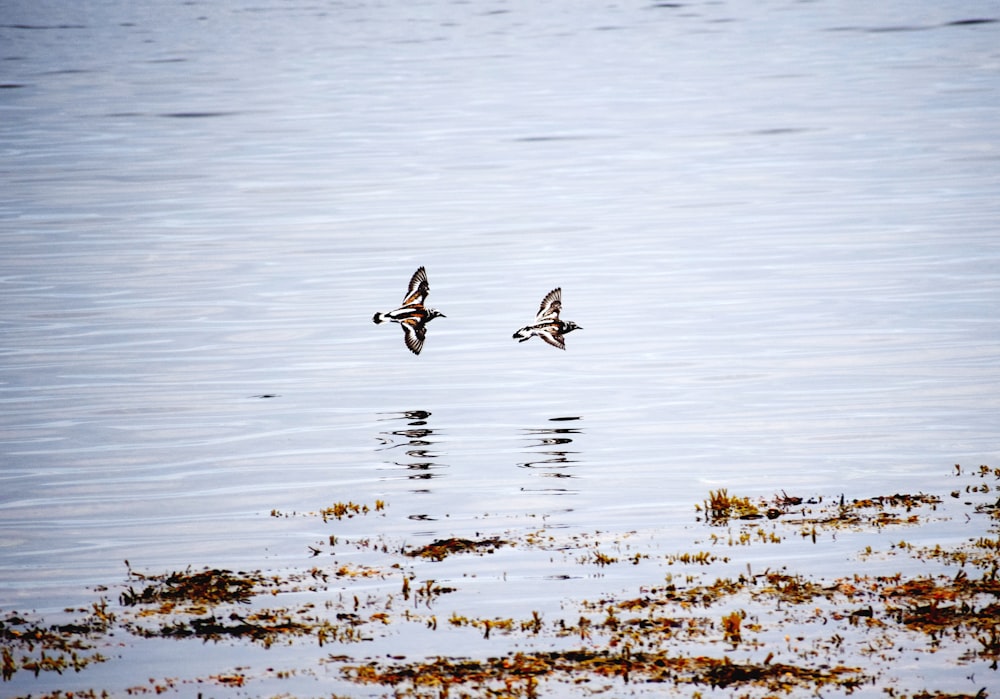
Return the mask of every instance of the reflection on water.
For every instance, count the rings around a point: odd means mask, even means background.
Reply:
[[[531,458],[518,464],[520,468],[538,469],[540,476],[552,478],[573,478],[574,476],[564,471],[580,461],[576,456],[580,452],[569,448],[574,441],[572,435],[582,434],[581,428],[565,426],[561,423],[582,420],[580,416],[550,418],[549,422],[557,425],[522,430],[531,437],[525,451]],[[545,488],[550,492],[572,492],[565,488]]]
[[[383,444],[377,451],[403,450],[406,458],[388,461],[392,466],[406,469],[408,478],[412,480],[428,480],[439,475],[431,472],[445,466],[435,460],[440,456],[429,449],[435,442],[430,439],[434,434],[434,430],[427,426],[427,420],[431,415],[430,411],[413,410],[397,413],[382,413],[391,417],[380,418],[380,421],[405,422],[405,428],[382,431],[375,437]]]

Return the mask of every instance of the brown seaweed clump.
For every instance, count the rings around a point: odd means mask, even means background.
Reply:
[[[487,553],[492,553],[501,547],[510,543],[497,537],[493,537],[476,540],[461,538],[454,538],[440,539],[417,549],[405,551],[406,556],[424,558],[439,561],[453,554],[471,552],[482,554]]]

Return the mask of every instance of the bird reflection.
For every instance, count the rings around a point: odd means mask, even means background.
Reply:
[[[380,418],[380,421],[403,422],[405,426],[379,432],[376,438],[383,444],[377,451],[403,450],[405,458],[393,459],[390,463],[394,466],[405,468],[409,479],[414,480],[427,480],[438,476],[431,472],[444,466],[437,462],[438,455],[432,448],[435,441],[431,439],[434,435],[434,430],[428,426],[428,419],[432,413],[422,410],[414,410],[395,413],[384,413],[387,417]]]
[[[574,441],[572,436],[583,432],[580,428],[569,426],[565,423],[581,420],[580,416],[551,418],[549,422],[558,424],[541,428],[523,430],[532,437],[532,443],[528,445],[528,452],[533,458],[518,465],[523,468],[551,470],[543,474],[550,477],[569,478],[573,476],[559,471],[568,468],[580,460],[572,457],[580,453],[567,447]]]

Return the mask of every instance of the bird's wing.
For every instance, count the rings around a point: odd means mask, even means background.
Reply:
[[[419,355],[422,349],[426,335],[426,323],[421,320],[413,318],[409,318],[400,322],[402,328],[404,333],[404,340],[407,347],[413,354]]]
[[[558,319],[561,308],[561,288],[556,288],[549,292],[542,301],[536,317],[537,322],[549,321]]]
[[[423,304],[426,297],[429,292],[429,285],[425,269],[422,265],[413,275],[409,283],[407,294],[403,301],[402,305],[405,306]]]
[[[547,343],[562,350],[566,350],[563,334],[554,328],[543,328],[536,330],[536,334]]]

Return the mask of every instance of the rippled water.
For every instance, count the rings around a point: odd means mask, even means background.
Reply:
[[[574,3],[96,2],[4,2],[0,8],[0,492],[0,609],[60,610],[123,578],[125,564],[157,571],[206,566],[278,569],[303,565],[315,523],[275,521],[270,512],[310,511],[338,501],[389,503],[373,532],[411,543],[539,522],[574,530],[644,531],[667,551],[685,544],[693,506],[716,487],[767,497],[779,491],[858,495],[937,490],[951,465],[1000,462],[1000,25],[994,3],[727,2],[583,4]],[[419,358],[406,351],[398,326],[371,324],[372,312],[394,308],[417,266],[427,266],[436,318]],[[510,333],[531,320],[545,292],[563,287],[563,317],[580,323],[563,352],[535,340],[518,345]],[[113,683],[96,667],[93,680],[15,679],[15,692]],[[841,569],[842,559],[803,553],[817,574]],[[503,606],[513,588],[482,583],[482,597]],[[523,586],[555,572],[526,571]]]

